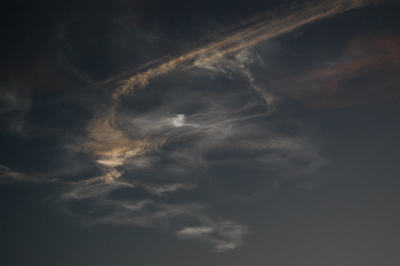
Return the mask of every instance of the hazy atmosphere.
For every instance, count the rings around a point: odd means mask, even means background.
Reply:
[[[0,53],[0,265],[105,265],[295,266],[399,266],[400,257],[400,1],[350,0],[298,1],[189,0],[43,1],[5,1],[0,5],[2,38]]]

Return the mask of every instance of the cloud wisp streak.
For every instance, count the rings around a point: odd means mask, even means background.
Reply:
[[[262,196],[274,184],[291,179],[303,180],[316,175],[329,161],[321,156],[302,123],[268,118],[277,111],[276,107],[279,97],[270,91],[258,85],[254,69],[261,69],[265,63],[252,47],[308,24],[376,1],[329,0],[292,9],[282,14],[268,17],[260,16],[244,23],[230,35],[176,57],[168,57],[152,62],[140,69],[122,74],[103,83],[102,87],[113,88],[109,96],[109,106],[97,111],[86,127],[86,135],[74,138],[65,147],[74,153],[90,157],[100,173],[79,181],[61,181],[67,187],[57,201],[64,211],[78,222],[85,224],[115,224],[158,228],[179,238],[203,241],[211,244],[218,253],[238,248],[249,230],[237,222],[214,217],[206,211],[218,202],[234,199],[252,199]],[[26,177],[0,165],[0,173],[7,178],[24,181]],[[216,191],[211,199],[195,197],[211,187]]]
[[[311,106],[319,108],[337,108],[356,105],[380,102],[398,98],[400,96],[398,88],[399,81],[396,74],[400,68],[400,38],[391,36],[376,36],[368,38],[364,36],[355,38],[349,42],[341,57],[331,60],[321,67],[316,70],[312,70],[308,71],[297,78],[292,86],[297,89],[290,92],[292,96],[305,102]],[[364,81],[369,79],[369,83]]]
[[[2,165],[0,165],[0,179],[2,183],[5,182],[20,182],[27,181],[27,177],[23,174],[13,171],[7,167]]]
[[[172,234],[183,239],[193,239],[203,241],[214,245],[214,251],[221,252],[227,251],[236,248],[242,244],[242,236],[248,231],[245,227],[232,221],[223,221],[219,222],[211,219],[203,211],[205,207],[197,203],[169,204],[164,202],[160,199],[142,199],[134,200],[113,198],[112,194],[117,194],[119,189],[127,188],[125,183],[109,183],[100,181],[87,181],[74,184],[73,189],[63,194],[58,200],[58,206],[65,206],[64,213],[68,214],[70,218],[81,224],[87,225],[108,224],[157,228],[162,230],[168,234]]]
[[[278,36],[287,33],[305,25],[352,9],[357,8],[375,1],[351,0],[330,0],[307,6],[275,18],[260,22],[253,25],[255,19],[251,19],[249,25],[244,24],[244,29],[239,31],[233,35],[180,56],[153,68],[135,75],[124,80],[116,80],[123,85],[114,92],[113,97],[117,100],[119,96],[127,93],[133,89],[142,88],[146,86],[151,78],[168,73],[175,70],[182,71],[198,66],[204,65],[214,61],[218,61],[227,54],[234,53],[244,48],[250,47]]]
[[[225,251],[236,248],[243,242],[242,238],[248,229],[234,222],[215,220],[207,215],[202,203],[165,203],[183,191],[197,191],[204,179],[213,179],[225,193],[239,197],[254,197],[265,192],[266,186],[279,180],[298,177],[311,176],[328,162],[319,155],[306,135],[298,128],[282,134],[281,127],[258,119],[274,113],[277,97],[267,90],[258,87],[251,69],[262,67],[263,61],[251,47],[310,23],[365,5],[372,1],[341,1],[335,0],[305,6],[274,17],[253,19],[243,24],[239,30],[229,36],[174,58],[168,58],[153,62],[137,73],[130,76],[126,73],[108,81],[103,85],[117,88],[112,92],[110,108],[98,113],[87,128],[88,135],[68,146],[72,151],[92,155],[104,175],[73,184],[72,189],[61,196],[60,202],[64,202],[69,213],[93,223],[108,223],[152,227],[157,227],[171,232],[181,239],[195,239],[214,244],[214,251]],[[143,111],[130,107],[130,92],[134,92],[133,100],[146,102],[145,88],[164,95],[161,103]],[[143,189],[148,195],[140,199],[115,199],[111,197],[121,188]],[[204,75],[222,79],[220,84],[208,81],[204,86],[212,86],[209,90],[195,84],[195,80]],[[72,210],[72,202],[87,202],[86,211]],[[167,75],[175,73],[187,81],[185,85],[177,83]],[[155,78],[162,79],[167,89],[159,90],[156,82],[148,83]],[[237,85],[236,79],[242,80],[243,84]],[[244,189],[241,183],[247,184]]]
[[[254,81],[248,71],[242,67],[241,49],[246,48],[288,32],[312,22],[335,15],[342,12],[359,7],[371,2],[371,1],[337,1],[327,1],[314,5],[310,5],[291,12],[287,14],[252,25],[245,25],[244,29],[220,41],[215,42],[180,56],[176,58],[128,78],[114,81],[119,84],[112,97],[114,102],[109,110],[105,111],[92,121],[88,128],[90,140],[73,148],[78,151],[87,151],[95,155],[103,158],[99,160],[103,165],[114,166],[121,165],[126,159],[136,155],[141,155],[154,148],[149,140],[144,139],[140,140],[133,140],[126,138],[122,132],[118,130],[115,124],[115,108],[117,107],[120,96],[127,93],[133,89],[146,87],[150,79],[170,72],[174,70],[182,71],[190,69],[197,66],[207,68],[222,69],[217,66],[220,61],[224,61],[224,56],[231,54],[237,53],[236,60],[238,63],[236,69],[242,70],[242,75],[245,75],[250,82]],[[271,105],[275,98],[269,93],[254,86],[252,87]],[[229,64],[225,64],[224,68],[232,68]]]
[[[4,107],[0,109],[0,115],[5,116],[11,116],[9,127],[10,131],[19,133],[24,136],[26,124],[25,117],[27,113],[31,107],[32,103],[29,94],[28,90],[21,84],[13,83],[15,84],[10,84],[1,86],[0,91],[0,102]]]

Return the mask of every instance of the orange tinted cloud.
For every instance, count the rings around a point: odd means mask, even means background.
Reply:
[[[119,103],[120,97],[138,89],[144,89],[153,78],[167,74],[173,71],[184,71],[198,66],[200,67],[223,59],[223,57],[289,32],[308,24],[356,8],[379,0],[327,0],[318,3],[305,5],[272,18],[260,16],[243,23],[242,27],[226,37],[215,41],[186,53],[173,57],[168,57],[146,64],[144,68],[122,74],[105,82],[105,85],[118,87],[112,92],[112,106],[103,114],[99,114],[103,118],[93,120],[88,129],[89,135],[87,140],[72,147],[75,151],[86,152],[94,155],[98,158],[97,162],[103,166],[112,168],[123,165],[127,159],[151,151],[153,146],[148,140],[132,141],[115,125],[115,109]],[[267,95],[255,87],[262,97],[269,99]]]
[[[387,36],[383,37],[371,39],[365,37],[359,37],[350,41],[341,59],[327,67],[321,69],[309,71],[297,79],[292,95],[312,106],[322,108],[340,107],[367,103],[380,102],[395,98],[400,96],[400,79],[398,75],[400,68],[400,37]]]
[[[144,155],[162,146],[166,140],[165,138],[154,136],[147,132],[143,134],[137,133],[133,139],[119,128],[116,122],[117,111],[115,111],[119,104],[120,98],[139,89],[145,89],[153,78],[168,74],[174,71],[184,71],[196,67],[202,67],[223,60],[226,55],[232,54],[291,31],[313,22],[336,15],[343,12],[366,5],[379,0],[327,0],[302,6],[272,17],[258,17],[243,23],[241,27],[227,36],[188,52],[175,56],[166,57],[156,60],[134,70],[123,73],[104,82],[103,85],[115,88],[112,93],[111,106],[103,112],[97,114],[96,118],[91,120],[87,129],[87,137],[67,147],[76,152],[81,152],[89,154],[96,158],[96,163],[107,173],[101,178],[110,183],[119,182],[120,173],[115,169],[124,165],[127,160],[139,155]],[[252,87],[268,101],[270,96],[256,87]],[[219,124],[227,123],[227,119]]]
[[[123,85],[114,92],[113,96],[116,101],[122,95],[126,94],[136,89],[146,87],[150,79],[176,70],[181,71],[187,70],[191,68],[219,60],[224,56],[255,45],[291,31],[315,21],[333,16],[349,10],[357,8],[379,0],[329,0],[316,4],[308,5],[287,14],[263,21],[262,16],[243,23],[244,28],[229,36],[221,40],[209,44],[179,56],[150,69],[133,75],[121,81],[119,77],[111,80]],[[259,18],[262,22],[257,22]]]

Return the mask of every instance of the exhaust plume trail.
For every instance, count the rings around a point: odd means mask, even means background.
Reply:
[[[144,154],[153,149],[155,145],[162,145],[163,141],[145,138],[140,140],[132,140],[125,136],[115,123],[115,109],[118,105],[120,97],[136,89],[145,88],[151,78],[166,74],[172,71],[184,71],[196,67],[201,67],[220,60],[225,56],[236,52],[242,49],[256,45],[260,43],[296,29],[309,23],[336,15],[340,13],[376,2],[381,0],[329,0],[316,4],[304,5],[277,16],[266,15],[253,18],[243,23],[239,30],[229,36],[171,59],[167,57],[149,63],[142,67],[143,71],[125,79],[126,72],[104,83],[109,85],[112,81],[117,87],[112,94],[112,103],[109,109],[105,110],[92,120],[88,126],[89,140],[70,148],[76,151],[87,152],[99,157],[98,164],[113,168],[119,165],[123,165],[126,160],[134,156]],[[254,85],[253,88],[266,100],[269,96]]]
[[[294,30],[309,23],[325,18],[378,1],[380,0],[330,0],[314,5],[307,5],[289,13],[278,17],[261,22],[255,25],[250,25],[246,28],[220,41],[214,42],[190,52],[184,54],[167,62],[163,63],[158,66],[137,74],[119,82],[123,85],[113,92],[113,99],[118,102],[119,96],[127,93],[135,88],[144,88],[149,82],[151,78],[176,70],[182,71],[214,61],[226,55],[237,51],[246,47],[250,47],[258,44],[262,42]],[[250,24],[255,20],[253,19],[244,24]]]
[[[74,151],[89,154],[95,158],[95,162],[103,174],[99,176],[71,184],[72,189],[62,195],[60,201],[68,203],[75,200],[90,199],[94,202],[85,218],[102,223],[127,224],[138,226],[159,227],[171,230],[180,239],[199,239],[213,244],[216,251],[221,252],[236,248],[242,244],[242,237],[248,232],[245,227],[231,221],[214,221],[203,213],[201,205],[191,204],[168,204],[160,200],[116,200],[111,197],[112,192],[123,187],[135,188],[139,187],[154,195],[160,196],[181,189],[191,189],[197,186],[207,169],[207,163],[204,157],[205,151],[228,146],[240,148],[246,147],[257,152],[270,150],[290,155],[284,156],[272,156],[268,153],[264,156],[259,156],[255,163],[261,169],[270,165],[278,165],[291,173],[297,168],[288,161],[300,157],[312,162],[297,172],[303,174],[312,172],[325,164],[325,160],[310,147],[305,139],[282,137],[260,130],[256,127],[244,130],[237,126],[237,130],[229,128],[231,123],[270,114],[275,97],[255,85],[249,68],[244,61],[252,57],[250,52],[237,55],[235,60],[227,60],[226,56],[234,54],[310,23],[377,1],[357,0],[326,0],[321,3],[305,5],[277,15],[269,16],[259,16],[244,23],[230,35],[173,58],[168,56],[148,63],[131,74],[127,72],[110,79],[102,84],[116,88],[111,95],[111,105],[99,113],[88,123],[86,138],[78,139],[75,144],[67,147]],[[238,108],[231,107],[229,102],[208,101],[210,109],[202,114],[192,115],[193,121],[186,122],[184,114],[178,113],[175,117],[155,112],[152,116],[129,120],[130,126],[124,129],[118,125],[117,118],[122,115],[115,110],[119,105],[121,96],[146,87],[151,79],[175,71],[184,71],[195,67],[199,67],[223,72],[226,67],[245,79],[267,104],[268,110],[249,112],[256,104],[248,103]],[[162,151],[163,144],[179,140],[191,135],[199,139],[190,145],[179,150]],[[170,225],[181,220],[195,221],[194,226],[179,226],[174,229]],[[110,211],[101,218],[92,217],[90,213],[101,212],[105,210]],[[215,168],[224,169],[226,161],[215,161]],[[147,180],[150,175],[157,175],[157,178]],[[130,176],[129,171],[136,173]],[[231,143],[235,139],[235,146]]]

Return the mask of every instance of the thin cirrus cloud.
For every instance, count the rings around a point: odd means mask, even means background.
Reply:
[[[3,165],[0,165],[0,183],[10,184],[21,183],[19,182],[28,183],[53,183],[58,182],[61,180],[54,178],[53,174],[49,177],[53,177],[52,179],[47,178],[47,179],[43,178],[43,175],[37,176],[32,176],[10,169],[10,168]]]
[[[1,165],[0,166],[0,179],[2,183],[11,182],[17,182],[28,181],[31,180],[24,175],[24,174],[17,172],[16,172],[5,166]]]
[[[111,184],[99,181],[100,182],[81,183],[68,192],[63,194],[58,200],[58,206],[65,206],[64,211],[77,222],[87,225],[106,224],[147,227],[153,227],[161,229],[167,233],[176,235],[179,238],[201,240],[213,244],[215,252],[223,252],[237,247],[242,244],[242,236],[248,231],[245,227],[232,221],[227,221],[217,222],[212,220],[203,213],[204,206],[195,203],[177,204],[168,204],[160,200],[148,199],[135,200],[123,199],[114,199],[109,195],[116,190],[123,188],[127,184],[115,183]],[[74,209],[74,202],[80,207]],[[187,224],[195,224],[198,226],[187,226]]]
[[[272,20],[251,25],[231,36],[124,79],[117,78],[118,87],[113,94],[113,105],[89,123],[87,138],[70,146],[73,151],[87,153],[98,158],[96,162],[105,174],[73,185],[73,189],[61,196],[60,200],[64,202],[90,199],[87,212],[80,215],[95,223],[108,223],[157,227],[174,232],[178,238],[199,240],[214,244],[214,251],[225,251],[236,248],[243,242],[242,238],[248,229],[232,221],[219,221],[207,216],[200,203],[166,204],[165,197],[183,190],[196,190],[204,178],[216,179],[225,192],[242,196],[254,195],[263,191],[254,188],[260,181],[246,181],[251,184],[243,191],[221,176],[236,175],[239,180],[252,169],[257,169],[255,174],[245,175],[255,180],[257,174],[274,182],[286,176],[299,176],[315,172],[327,162],[317,153],[304,135],[300,133],[282,134],[269,128],[271,125],[252,123],[251,118],[270,115],[274,110],[276,97],[267,91],[258,88],[251,72],[253,66],[262,67],[262,59],[248,47],[312,22],[362,5],[365,2],[352,2],[345,4],[340,1],[329,1],[321,5],[309,6]],[[195,80],[198,75],[224,76],[231,79],[240,78],[245,81],[245,89],[217,90],[231,84],[207,84],[211,88],[204,97],[204,87],[197,88],[195,84],[185,84],[192,89],[170,89],[175,86],[179,88],[182,84],[170,84],[166,90],[163,103],[145,112],[125,108],[123,95],[137,88],[150,89],[158,83],[149,84],[150,78],[163,77],[169,82],[167,73],[178,70],[188,80]],[[156,197],[151,199],[129,200],[114,200],[110,195],[121,187],[140,187]],[[188,226],[181,222],[176,226],[170,225],[179,220],[189,220],[196,226]],[[141,95],[139,90],[134,97],[140,101]],[[98,216],[86,213],[103,213]],[[262,179],[261,188],[267,183]],[[214,177],[209,177],[211,172],[216,173]],[[237,154],[230,158],[229,153]],[[228,54],[235,54],[232,59]]]
[[[15,132],[23,135],[25,132],[26,124],[25,117],[32,105],[28,89],[22,84],[15,82],[14,83],[1,86],[0,91],[0,102],[3,106],[0,110],[0,115],[11,117],[8,127],[11,132]]]
[[[363,104],[374,103],[397,98],[400,96],[398,88],[399,80],[396,74],[400,68],[400,37],[386,35],[388,36],[380,36],[368,37],[362,36],[355,38],[349,42],[341,57],[327,62],[325,66],[316,70],[311,70],[298,77],[292,86],[297,89],[290,92],[292,96],[305,102],[311,106],[319,108],[335,108]]]
[[[257,78],[253,72],[266,64],[252,47],[305,25],[375,1],[349,1],[329,0],[321,3],[308,5],[271,17],[261,16],[245,22],[231,35],[173,58],[168,57],[148,64],[143,68],[110,79],[102,85],[114,88],[110,96],[110,105],[97,111],[86,127],[86,135],[72,139],[66,147],[71,151],[91,158],[102,174],[73,182],[64,182],[66,188],[57,201],[65,213],[81,224],[114,224],[157,228],[182,239],[197,240],[212,244],[215,252],[223,252],[239,247],[249,230],[238,222],[216,218],[206,211],[221,200],[256,198],[266,193],[273,185],[288,179],[304,179],[317,175],[319,170],[327,164],[328,160],[321,156],[303,124],[292,121],[263,119],[277,112],[276,105],[280,100],[278,96],[264,88],[258,86]],[[216,195],[207,199],[194,196],[211,187]],[[20,176],[3,166],[3,175],[17,180]]]
[[[245,75],[251,83],[253,81],[248,69],[243,68],[246,59],[250,55],[242,55],[241,51],[246,48],[279,35],[295,29],[308,23],[340,13],[353,8],[359,7],[367,3],[366,1],[327,1],[326,2],[290,12],[284,16],[279,16],[275,19],[270,20],[252,25],[220,41],[215,42],[188,53],[128,78],[124,80],[116,79],[120,85],[113,93],[114,104],[109,109],[98,115],[98,118],[92,120],[88,128],[89,136],[88,140],[71,148],[77,151],[88,152],[101,158],[97,161],[103,165],[110,167],[122,165],[125,160],[136,155],[140,155],[152,150],[154,145],[162,145],[162,140],[152,141],[146,136],[138,140],[133,140],[126,137],[118,128],[115,124],[115,108],[117,108],[120,96],[134,89],[146,86],[151,78],[166,74],[174,70],[184,71],[196,66],[221,70],[221,66],[217,67],[213,67],[209,65],[218,65],[218,61],[225,61],[224,57],[229,54],[233,53],[237,54],[236,58],[237,64],[225,64],[224,68],[231,68],[235,73]],[[274,97],[254,86],[253,86],[258,93],[268,102],[273,101]],[[241,73],[238,73],[238,68]]]
[[[244,23],[244,29],[237,32],[223,39],[182,55],[148,70],[122,80],[117,76],[117,81],[123,85],[113,93],[116,100],[122,94],[128,93],[130,90],[145,87],[151,78],[168,73],[175,70],[181,71],[206,64],[210,62],[217,61],[226,55],[236,52],[244,48],[250,47],[280,35],[294,30],[309,23],[335,15],[376,1],[350,0],[352,1],[328,0],[317,4],[313,4],[274,18],[257,23],[258,20],[262,20],[263,18],[252,19]]]

